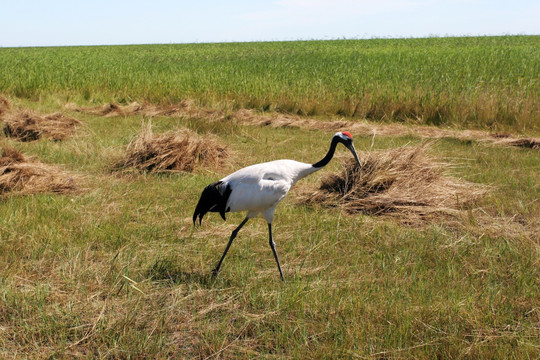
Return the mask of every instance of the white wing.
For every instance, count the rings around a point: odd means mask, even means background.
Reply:
[[[286,181],[278,180],[262,179],[256,182],[249,178],[242,178],[241,180],[231,183],[232,191],[228,201],[227,206],[232,212],[239,211],[245,211],[260,212],[266,209],[274,206],[285,197],[291,187]]]
[[[274,207],[283,199],[297,180],[311,165],[306,164],[290,160],[279,160],[266,163],[258,164],[241,169],[222,179],[222,181],[230,185],[232,190],[227,205],[231,212],[238,211],[242,211],[261,212],[266,209]]]

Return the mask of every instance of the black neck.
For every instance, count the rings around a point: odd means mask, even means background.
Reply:
[[[336,147],[339,141],[337,137],[333,137],[331,143],[330,147],[325,157],[316,163],[315,162],[312,166],[317,168],[321,168],[327,165],[333,157],[335,152]]]

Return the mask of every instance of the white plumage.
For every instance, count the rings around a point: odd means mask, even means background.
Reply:
[[[269,243],[274,255],[282,281],[284,279],[273,239],[271,226],[276,207],[298,180],[323,168],[332,158],[338,143],[344,144],[352,153],[360,166],[360,162],[354,148],[351,134],[347,132],[338,132],[332,138],[330,148],[324,158],[317,163],[309,164],[291,160],[279,160],[252,165],[241,169],[206,187],[203,191],[195,210],[193,217],[194,225],[198,217],[200,223],[207,212],[219,212],[225,221],[225,212],[232,212],[247,211],[246,217],[242,222],[232,233],[225,250],[218,264],[212,274],[217,275],[223,260],[236,235],[249,219],[261,214],[267,220],[269,232]]]
[[[269,162],[253,165],[239,170],[229,175],[221,180],[224,184],[231,186],[233,190],[228,200],[227,205],[230,212],[248,211],[247,217],[252,218],[261,213],[268,223],[272,223],[275,209],[278,204],[286,195],[292,186],[300,179],[318,170],[311,165],[292,160],[277,160]]]

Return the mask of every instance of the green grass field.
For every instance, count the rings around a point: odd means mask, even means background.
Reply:
[[[450,175],[489,186],[490,191],[472,210],[451,222],[443,219],[409,227],[392,218],[369,215],[349,215],[340,209],[305,205],[297,201],[298,189],[293,189],[277,209],[273,233],[287,282],[282,284],[268,244],[266,222],[260,218],[250,221],[240,232],[215,280],[209,275],[243,214],[229,214],[225,224],[217,213],[208,214],[201,227],[193,227],[191,216],[204,186],[243,166],[284,157],[312,163],[322,158],[334,131],[256,126],[199,117],[157,117],[152,120],[155,133],[184,128],[218,136],[233,152],[223,168],[198,169],[192,173],[165,173],[113,172],[111,168],[140,129],[147,116],[106,117],[67,112],[83,123],[75,135],[57,143],[46,139],[24,143],[2,136],[0,142],[81,176],[79,191],[71,194],[3,195],[0,199],[0,358],[217,358],[486,359],[534,359],[540,357],[540,200],[540,151],[452,139],[439,139],[429,149],[434,158],[451,163]],[[466,129],[476,128],[530,135],[538,134],[539,37],[503,37],[242,44],[211,44],[104,47],[0,49],[0,92],[11,100],[13,109],[28,108],[43,113],[61,111],[68,100],[87,105],[138,100],[166,104],[193,98],[200,107],[253,108],[273,114],[277,112],[305,113],[321,119],[343,116],[352,121],[430,123]],[[420,144],[422,139],[410,136],[355,136],[355,147],[362,151]],[[300,182],[297,186],[316,186],[325,174],[341,171],[342,165],[336,158],[327,168]],[[423,112],[431,107],[445,109],[435,121]],[[421,109],[420,113],[384,113],[391,108]],[[375,112],[350,111],[359,103]],[[497,106],[481,107],[488,98]],[[347,159],[347,150],[338,150]]]
[[[187,98],[199,100],[205,105],[225,104],[235,108],[252,108],[312,115],[334,115],[382,120],[457,126],[463,128],[476,127],[496,131],[516,130],[520,132],[540,131],[538,119],[539,108],[540,36],[508,36],[501,37],[320,41],[296,42],[89,47],[0,49],[0,92],[33,99],[53,95],[72,100],[129,102],[134,100],[167,103]]]

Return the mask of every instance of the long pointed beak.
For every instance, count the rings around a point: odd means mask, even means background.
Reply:
[[[352,142],[348,144],[347,147],[351,152],[357,163],[360,168],[362,165],[360,160],[358,156],[354,146]]]

